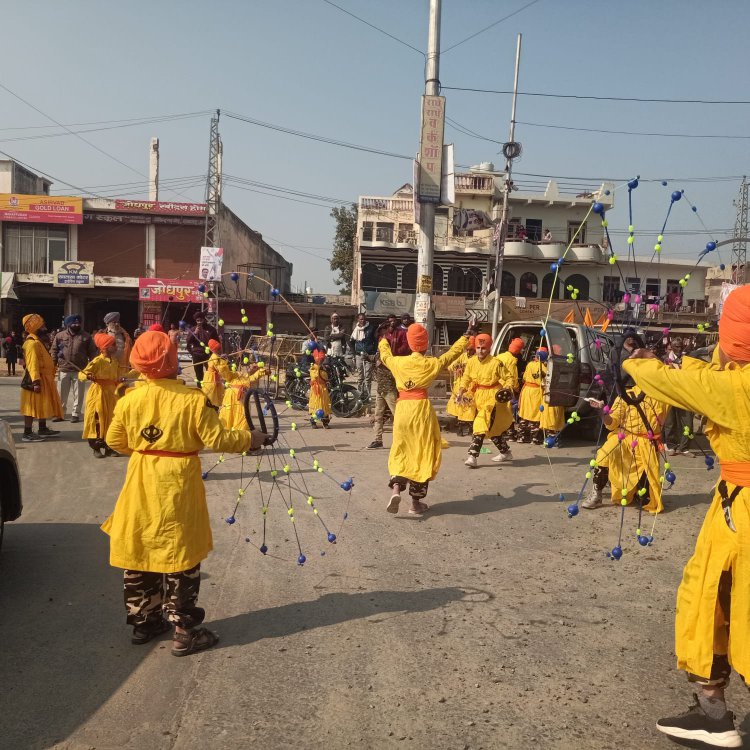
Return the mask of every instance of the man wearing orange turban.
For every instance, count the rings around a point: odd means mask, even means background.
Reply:
[[[698,739],[710,746],[741,747],[742,741],[734,726],[733,714],[727,710],[724,693],[732,668],[746,680],[750,678],[750,499],[750,284],[731,291],[724,304],[719,324],[719,343],[711,363],[685,356],[680,370],[660,362],[649,350],[637,349],[621,366],[647,395],[677,408],[699,413],[707,417],[706,434],[721,465],[721,475],[691,558],[687,563],[677,595],[675,645],[678,665],[699,688],[695,705],[684,715],[660,719],[656,728],[669,736],[686,740]]]
[[[506,351],[496,355],[496,358],[502,362],[511,374],[513,379],[513,397],[511,401],[511,411],[514,416],[514,422],[505,434],[505,438],[510,441],[516,441],[518,437],[518,429],[516,423],[517,416],[518,398],[520,388],[518,372],[518,361],[524,349],[525,345],[524,340],[518,337],[511,340]]]
[[[165,333],[148,330],[135,341],[130,362],[145,378],[144,385],[130,390],[118,401],[105,440],[113,450],[130,455],[125,481],[113,512],[101,528],[110,536],[110,565],[124,569],[125,600],[128,623],[133,626],[132,643],[143,644],[174,627],[172,655],[183,656],[212,647],[219,638],[201,625],[206,612],[197,605],[200,580],[200,563],[213,547],[199,452],[205,447],[224,453],[241,453],[261,447],[266,436],[258,431],[225,431],[215,410],[200,391],[177,380],[177,351]]]
[[[114,356],[116,345],[115,337],[106,333],[96,333],[93,338],[100,353],[78,372],[78,380],[92,382],[87,392],[84,418],[83,439],[87,440],[96,458],[102,458],[116,454],[106,443],[105,437],[112,419],[117,399],[116,390],[122,379],[120,375],[120,364]]]
[[[456,417],[458,424],[457,435],[465,436],[470,434],[472,424],[476,415],[476,408],[473,397],[458,398],[461,387],[461,382],[467,363],[475,356],[476,348],[476,336],[470,336],[466,351],[448,368],[453,377],[453,386],[451,395],[446,408],[447,413]]]
[[[382,363],[393,373],[399,392],[393,426],[393,438],[388,465],[390,476],[389,486],[392,494],[386,511],[397,514],[401,498],[401,492],[405,491],[408,483],[412,503],[409,513],[419,516],[429,509],[423,501],[428,489],[428,484],[437,475],[441,462],[442,442],[437,418],[427,395],[427,390],[443,369],[457,359],[465,349],[472,331],[468,332],[439,358],[425,355],[429,343],[427,331],[420,324],[411,324],[407,330],[407,340],[412,352],[409,356],[396,357],[392,353],[387,338],[381,338],[378,347]]]
[[[533,360],[527,364],[524,373],[524,382],[520,394],[518,407],[519,429],[518,442],[541,445],[543,435],[540,425],[541,414],[544,408],[543,401],[543,387],[546,374],[546,362],[548,355],[547,347],[539,347]]]
[[[47,348],[40,338],[46,334],[45,321],[40,315],[33,313],[24,317],[22,321],[24,328],[28,334],[23,346],[26,371],[21,382],[20,411],[24,418],[23,442],[38,442],[47,437],[57,437],[60,433],[47,427],[46,419],[56,417],[62,420],[63,412],[59,395],[54,382],[54,364]],[[33,432],[33,420],[38,419],[38,433]]]
[[[207,349],[209,354],[206,367],[200,386],[208,399],[215,407],[220,408],[225,394],[225,384],[236,378],[236,372],[232,371],[226,359],[222,355],[222,347],[219,341],[213,338],[208,340]]]
[[[464,464],[471,468],[476,468],[484,438],[489,437],[500,452],[493,460],[497,463],[512,460],[512,455],[504,434],[513,423],[510,401],[512,397],[513,375],[497,357],[490,356],[492,337],[487,334],[476,335],[476,356],[468,362],[459,386],[457,397],[459,401],[467,397],[474,401],[476,409],[476,416],[473,422],[472,430],[473,438]]]

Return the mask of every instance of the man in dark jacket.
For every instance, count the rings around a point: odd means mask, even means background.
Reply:
[[[200,388],[203,380],[204,372],[206,363],[210,355],[206,353],[206,348],[209,340],[213,339],[217,341],[221,341],[218,331],[206,322],[206,315],[201,311],[194,314],[195,325],[187,330],[186,347],[192,358],[193,362],[197,386]]]
[[[374,324],[367,320],[367,314],[361,313],[357,316],[357,321],[350,338],[350,342],[354,349],[356,366],[358,377],[358,388],[365,402],[369,401],[375,355],[377,350],[376,329]]]
[[[51,347],[51,356],[57,369],[58,383],[63,412],[66,410],[71,387],[73,391],[73,401],[70,421],[74,423],[79,422],[84,403],[85,381],[78,380],[78,374],[92,359],[98,355],[98,350],[91,336],[81,329],[81,315],[68,315],[64,320],[64,328],[55,335]],[[56,417],[52,421],[57,422],[62,420]]]

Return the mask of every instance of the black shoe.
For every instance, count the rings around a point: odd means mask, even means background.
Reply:
[[[44,442],[44,437],[41,437],[35,433],[31,432],[28,433],[24,432],[22,438],[21,437],[22,442]]]
[[[39,436],[46,437],[54,437],[59,436],[60,432],[56,430],[52,430],[46,427],[44,428],[40,428],[38,431]]]
[[[50,421],[55,422],[60,422],[64,421],[64,419],[59,417],[55,417]]]
[[[696,696],[693,704],[687,712],[678,716],[659,719],[656,725],[658,730],[675,739],[699,741],[710,747],[737,748],[742,747],[742,740],[734,725],[734,714],[728,710],[721,719],[712,719],[705,713]]]
[[[370,449],[378,449],[383,448],[383,444],[382,441],[378,440],[374,440],[365,448]]]

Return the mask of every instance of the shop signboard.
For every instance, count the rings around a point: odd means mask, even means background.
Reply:
[[[31,195],[0,193],[0,221],[60,224],[83,224],[82,198],[65,196]]]
[[[91,288],[95,286],[94,263],[85,261],[71,261],[53,261],[53,286],[58,287]]]
[[[192,280],[153,278],[139,278],[139,301],[144,302],[169,302],[192,303],[200,304],[204,302],[203,294],[198,289],[200,282]]]

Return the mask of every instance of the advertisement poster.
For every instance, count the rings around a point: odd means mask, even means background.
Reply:
[[[223,257],[223,248],[207,247],[201,247],[199,270],[199,276],[202,281],[217,281],[221,280]]]
[[[64,224],[83,224],[83,217],[82,198],[78,197],[38,195],[27,195],[0,193],[0,221]]]

